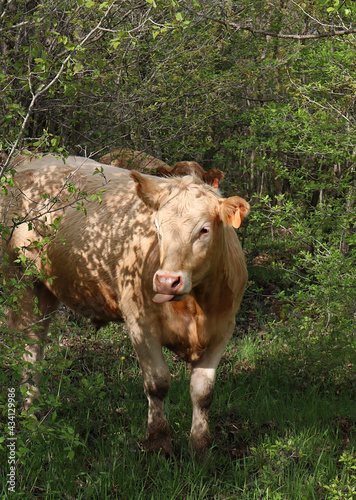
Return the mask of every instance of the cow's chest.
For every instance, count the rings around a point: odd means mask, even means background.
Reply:
[[[192,362],[197,361],[206,348],[209,340],[208,329],[206,314],[192,297],[188,296],[182,301],[166,304],[161,315],[161,343],[174,352],[181,358],[188,362]]]

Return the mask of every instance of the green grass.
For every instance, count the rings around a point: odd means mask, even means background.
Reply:
[[[49,344],[43,371],[41,413],[44,419],[39,422],[17,412],[17,439],[16,498],[77,499],[274,499],[354,499],[356,494],[356,465],[355,444],[356,420],[355,375],[355,337],[346,333],[340,337],[295,335],[282,323],[267,326],[258,332],[231,339],[220,366],[211,416],[211,429],[214,441],[211,460],[201,468],[190,457],[187,444],[191,421],[191,406],[189,394],[189,368],[172,354],[166,353],[173,377],[166,407],[174,442],[174,457],[169,459],[146,453],[144,446],[147,406],[142,386],[141,375],[126,332],[122,326],[114,325],[94,334],[86,322],[73,323],[67,328],[64,320],[58,320],[52,329],[53,342]],[[3,387],[15,385],[19,396],[18,381],[12,377],[13,370],[6,366],[0,378]],[[6,401],[4,390],[2,396],[1,436],[6,436]],[[0,462],[6,465],[8,452],[4,440],[1,445]],[[7,498],[5,468],[2,472],[2,498]]]

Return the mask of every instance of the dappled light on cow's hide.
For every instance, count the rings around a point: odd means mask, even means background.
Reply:
[[[18,254],[25,257],[37,273],[35,287],[28,286],[20,315],[15,307],[9,311],[9,327],[14,330],[24,330],[25,335],[40,342],[37,347],[31,346],[30,364],[43,359],[43,342],[46,336],[51,314],[61,302],[76,312],[90,319],[97,325],[125,320],[142,372],[144,388],[149,403],[147,437],[149,450],[161,448],[168,454],[172,447],[168,423],[164,414],[164,399],[170,386],[170,373],[162,353],[162,345],[167,347],[191,364],[190,390],[193,408],[191,442],[196,458],[203,459],[211,442],[208,421],[208,415],[213,393],[217,366],[234,328],[236,314],[248,279],[243,253],[235,232],[249,212],[249,204],[237,196],[224,200],[216,189],[194,176],[159,178],[100,164],[84,158],[70,157],[64,161],[48,155],[32,161],[23,167],[19,166],[13,190],[1,199],[2,214],[9,226],[17,218],[11,239],[3,244],[13,266],[5,269],[11,279],[19,277],[30,284],[34,277],[27,273],[21,277],[23,270],[17,259]],[[39,396],[39,376],[34,365],[23,370],[24,384],[33,374],[35,397]],[[29,408],[34,396],[29,395],[24,405]],[[33,307],[34,300],[38,301],[38,307]]]

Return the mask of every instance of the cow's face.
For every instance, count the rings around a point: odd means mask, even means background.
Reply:
[[[156,272],[153,279],[153,290],[156,294],[153,299],[157,304],[173,300],[180,300],[195,287],[199,285],[217,267],[224,244],[224,224],[228,224],[237,228],[249,211],[249,204],[238,196],[226,199],[221,198],[212,188],[192,177],[187,177],[180,179],[167,180],[162,187],[162,181],[132,171],[131,176],[137,184],[137,194],[148,207],[156,211],[155,224],[157,230],[160,253],[160,267]]]

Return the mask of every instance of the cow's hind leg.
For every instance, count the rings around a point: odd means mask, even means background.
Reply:
[[[44,284],[38,282],[32,287],[28,286],[19,300],[19,309],[9,309],[7,312],[7,324],[10,330],[23,334],[28,340],[25,350],[22,356],[23,363],[22,380],[22,384],[26,386],[27,392],[24,402],[25,409],[29,408],[34,400],[38,398],[40,393],[38,386],[40,381],[40,375],[35,363],[41,362],[44,355],[44,346],[51,319],[51,314],[58,308],[58,301],[54,295],[46,288]]]
[[[147,446],[150,451],[156,451],[163,450],[166,454],[170,454],[172,450],[172,444],[168,422],[164,414],[164,400],[168,392],[170,384],[170,374],[169,369],[164,359],[162,351],[162,347],[155,338],[149,340],[146,338],[144,343],[138,343],[133,342],[140,366],[142,371],[145,393],[148,399],[149,407],[148,413],[147,440]]]

